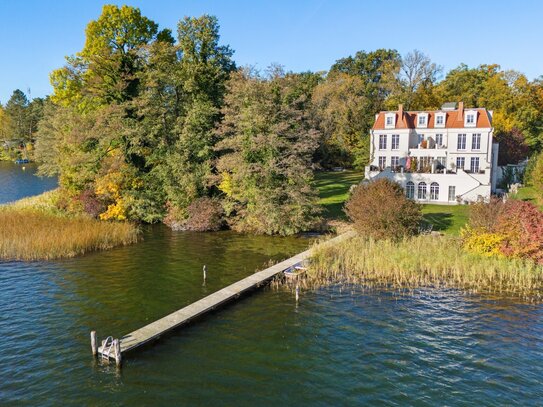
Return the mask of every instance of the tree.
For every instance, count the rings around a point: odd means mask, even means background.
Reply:
[[[317,145],[317,132],[311,128],[305,98],[292,98],[299,86],[298,78],[274,70],[272,76],[262,77],[253,71],[246,69],[232,75],[228,83],[228,91],[222,111],[224,118],[217,133],[221,140],[217,146],[219,156],[217,167],[220,174],[219,187],[225,196],[225,210],[231,227],[239,231],[267,234],[289,235],[310,228],[315,221],[318,195],[311,185],[312,173],[310,168],[312,155]]]
[[[368,97],[366,83],[358,76],[349,75],[344,73],[339,73],[329,77],[315,88],[312,100],[315,120],[322,136],[317,155],[318,162],[325,167],[343,166],[348,167],[352,166],[363,167],[369,160],[369,145],[368,145],[370,125],[375,118],[372,109],[374,102]]]
[[[30,139],[31,135],[31,130],[29,127],[29,119],[28,114],[29,102],[27,96],[21,90],[16,89],[12,94],[5,107],[5,113],[9,118],[10,128],[8,137],[13,140],[26,141]]]
[[[5,141],[9,140],[10,138],[10,129],[11,127],[10,118],[3,107],[0,104],[0,140]]]
[[[120,8],[114,5],[105,5],[99,18],[89,23],[86,30],[86,39],[84,47],[76,56],[67,57],[67,65],[51,73],[51,80],[54,90],[52,97],[53,101],[58,104],[76,106],[82,111],[113,103],[121,103],[138,95],[139,80],[136,74],[142,69],[143,60],[140,51],[143,46],[150,43],[154,40],[172,41],[169,30],[158,32],[158,24],[141,15],[140,9],[124,5]]]
[[[314,114],[318,128],[322,134],[322,138],[316,158],[317,162],[325,167],[343,166],[360,168],[367,164],[369,145],[369,131],[373,124],[375,113],[384,109],[386,99],[389,95],[392,88],[392,84],[400,66],[400,56],[396,50],[379,49],[372,52],[359,51],[355,55],[340,59],[333,64],[325,80],[316,87],[313,94]]]
[[[434,86],[442,69],[441,67],[432,62],[429,57],[417,50],[415,50],[402,57],[400,68],[397,74],[396,81],[393,87],[394,89],[392,98],[396,107],[398,102],[403,104],[406,109],[427,109],[435,106],[437,99],[432,95]]]
[[[199,18],[186,18],[178,24],[178,45],[155,41],[148,49],[148,62],[141,76],[145,91],[131,103],[137,116],[133,121],[133,147],[140,154],[145,151],[145,177],[147,182],[163,190],[170,212],[168,218],[172,224],[181,224],[189,214],[186,209],[197,198],[213,195],[214,189],[210,180],[213,174],[214,147],[216,140],[214,129],[221,117],[220,113],[225,91],[225,83],[235,66],[231,58],[233,52],[228,46],[220,45],[219,26],[215,17],[205,15]]]

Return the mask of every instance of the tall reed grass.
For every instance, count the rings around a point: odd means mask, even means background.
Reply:
[[[307,273],[300,283],[307,288],[317,288],[328,285],[339,284],[359,284],[372,287],[381,286],[400,288],[414,288],[426,286],[446,286],[480,292],[497,292],[542,299],[543,289],[543,268],[530,261],[475,255],[464,251],[458,238],[442,236],[419,236],[405,239],[396,243],[386,240],[377,241],[356,236],[334,245],[323,242],[314,246]]]
[[[135,243],[138,239],[138,229],[135,225],[128,223],[117,223],[100,221],[84,216],[66,217],[44,210],[34,209],[29,205],[19,203],[18,205],[0,207],[0,258],[12,260],[46,260],[65,257],[71,257],[92,251],[108,249],[120,245]]]

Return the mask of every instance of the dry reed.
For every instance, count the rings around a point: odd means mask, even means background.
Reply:
[[[474,255],[464,251],[458,238],[441,236],[418,236],[395,243],[387,240],[376,241],[357,237],[351,238],[334,245],[325,243],[315,244],[306,275],[300,283],[304,288],[314,289],[325,286],[340,284],[355,284],[372,287],[415,288],[422,287],[453,287],[476,292],[492,292],[513,294],[517,296],[540,300],[543,288],[543,268],[529,261]]]
[[[138,240],[138,229],[135,225],[128,223],[117,223],[100,221],[84,216],[67,217],[41,210],[32,209],[23,205],[18,206],[5,206],[0,208],[0,259],[19,260],[48,260],[57,258],[70,257],[97,250],[109,249],[115,246],[131,244]]]

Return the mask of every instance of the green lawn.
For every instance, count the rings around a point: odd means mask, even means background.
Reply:
[[[323,216],[328,219],[333,219],[346,220],[346,216],[343,210],[344,203],[348,197],[348,192],[350,187],[359,183],[365,177],[361,171],[350,171],[336,172],[324,171],[315,173],[315,185],[319,191],[320,203],[324,208]],[[461,228],[467,222],[469,206],[463,205],[443,205],[425,204],[422,209],[424,220],[433,225],[432,230],[454,235],[458,235]]]
[[[349,189],[353,185],[357,185],[364,177],[363,172],[359,171],[348,170],[343,172],[321,171],[315,173],[315,179],[314,183],[319,192],[320,203],[324,208],[323,216],[328,219],[338,219],[345,220],[346,216],[343,210],[343,206],[348,196]]]
[[[424,204],[422,209],[424,221],[433,225],[432,230],[442,232],[451,235],[459,235],[460,230],[467,222],[469,214],[469,205],[446,205]]]
[[[531,203],[537,204],[536,197],[535,189],[534,188],[529,186],[525,186],[525,187],[520,188],[517,194],[511,196],[511,198],[526,201],[533,202]]]

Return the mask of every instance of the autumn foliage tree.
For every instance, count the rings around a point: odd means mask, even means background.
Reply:
[[[288,75],[275,67],[266,78],[249,69],[236,72],[228,82],[228,88],[222,113],[224,117],[217,134],[220,140],[216,148],[219,155],[217,163],[219,188],[225,195],[224,204],[229,223],[233,229],[245,232],[286,235],[306,230],[314,224],[317,210],[317,195],[311,184],[312,179],[311,160],[317,144],[318,134],[310,125],[307,97],[299,92],[300,78],[295,75]]]

